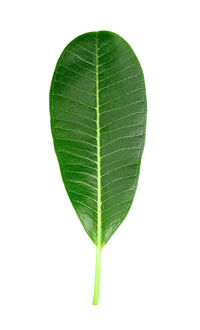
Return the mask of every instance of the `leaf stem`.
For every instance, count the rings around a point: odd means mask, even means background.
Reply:
[[[102,249],[100,245],[97,246],[96,254],[96,258],[95,275],[94,293],[93,300],[93,305],[98,305],[99,300],[100,288],[100,283],[101,265],[101,251]]]
[[[101,243],[101,155],[100,148],[101,150],[100,141],[100,119],[99,98],[99,87],[98,56],[98,32],[96,32],[96,119],[97,141],[97,243],[96,258],[95,279],[94,292],[93,301],[93,305],[98,305],[99,300],[100,288],[100,280],[101,260],[101,248],[102,250]]]

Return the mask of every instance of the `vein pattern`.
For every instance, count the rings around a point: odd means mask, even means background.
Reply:
[[[59,163],[64,184],[70,199],[84,228],[94,243],[101,248],[105,245],[124,219],[131,205],[137,186],[141,159],[144,146],[146,118],[146,98],[143,74],[139,63],[134,53],[128,44],[120,37],[113,33],[105,31],[84,34],[72,41],[64,50],[57,64],[53,77],[50,94],[50,103],[51,125],[55,149]]]

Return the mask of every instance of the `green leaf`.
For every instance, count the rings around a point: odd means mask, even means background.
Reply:
[[[104,31],[83,34],[72,41],[64,50],[57,63],[51,84],[50,95],[50,106],[51,126],[55,150],[60,167],[62,178],[69,197],[78,216],[86,232],[97,247],[95,288],[93,304],[97,304],[99,297],[101,250],[125,218],[130,208],[137,187],[141,158],[144,146],[146,117],[146,98],[143,72],[136,56],[127,42],[119,36],[111,32]]]

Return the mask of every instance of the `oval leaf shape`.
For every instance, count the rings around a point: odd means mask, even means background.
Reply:
[[[57,63],[52,81],[50,93],[50,106],[51,126],[55,150],[60,167],[62,178],[69,197],[84,228],[87,233],[97,247],[97,259],[100,259],[100,250],[107,242],[125,218],[133,200],[137,186],[141,160],[145,138],[146,114],[146,97],[143,73],[137,57],[127,42],[119,36],[109,31],[101,31],[83,34],[72,41],[64,50]],[[101,271],[97,264],[96,275]]]

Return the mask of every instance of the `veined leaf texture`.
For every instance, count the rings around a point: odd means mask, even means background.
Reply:
[[[64,185],[75,210],[86,232],[97,247],[95,287],[93,303],[98,305],[100,281],[101,248],[106,244],[125,218],[130,208],[136,191],[145,138],[146,116],[146,97],[143,73],[137,57],[127,42],[118,35],[108,31],[89,32],[78,37],[68,44],[58,60],[52,80],[50,92],[50,108],[51,126],[55,150],[58,160]]]

